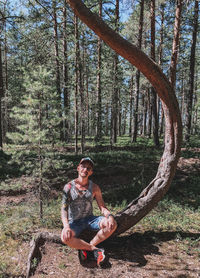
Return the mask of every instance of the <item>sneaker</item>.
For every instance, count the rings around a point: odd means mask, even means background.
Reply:
[[[94,255],[95,260],[96,259],[98,267],[99,265],[100,267],[102,263],[103,263],[105,259],[105,255],[104,251],[105,253],[104,249],[100,248],[102,249],[98,248],[100,249],[96,249],[93,251]]]
[[[79,261],[80,260],[82,262],[87,260],[88,256],[88,252],[85,250],[78,250]]]

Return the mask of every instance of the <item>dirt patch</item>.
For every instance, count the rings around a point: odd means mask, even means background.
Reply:
[[[200,169],[200,159],[198,158],[186,158],[180,157],[177,167],[177,169],[183,171],[183,172],[187,172],[189,174],[192,172],[198,171],[199,173]]]
[[[174,239],[175,235],[174,233],[163,233],[157,234],[153,232],[147,233],[137,233],[132,230],[129,234],[125,234],[117,238],[110,239],[104,245],[108,259],[103,268],[98,268],[93,260],[81,265],[78,258],[77,251],[54,243],[47,243],[41,248],[42,258],[37,268],[35,273],[32,277],[37,278],[41,277],[64,278],[92,278],[96,277],[103,278],[107,277],[114,278],[146,278],[156,277],[163,278],[169,277],[178,278],[199,278],[200,270],[199,260],[195,254],[185,252],[181,247],[181,243]],[[187,234],[187,238],[189,236],[194,236],[194,234]]]
[[[11,205],[17,205],[23,202],[25,202],[31,199],[31,195],[34,195],[29,193],[25,194],[24,194],[13,196],[0,196],[0,206]],[[34,199],[35,201],[35,196]]]

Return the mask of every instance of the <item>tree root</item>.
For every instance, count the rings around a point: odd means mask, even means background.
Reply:
[[[39,261],[41,260],[41,256],[40,247],[47,241],[56,243],[61,244],[63,244],[61,240],[59,235],[54,234],[46,232],[40,232],[31,240],[30,245],[31,248],[28,256],[27,267],[26,278],[29,278],[34,272],[37,266]],[[34,262],[34,259],[36,259],[36,262]]]

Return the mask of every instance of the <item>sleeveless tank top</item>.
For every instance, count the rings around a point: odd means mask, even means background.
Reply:
[[[93,200],[93,193],[92,195],[93,187],[93,182],[89,181],[88,189],[86,190],[80,191],[76,188],[74,180],[70,182],[71,186],[71,190],[70,188],[67,193],[64,188],[64,192],[66,195],[70,194],[67,199],[68,201],[68,220],[71,222],[75,220],[87,217],[93,215],[93,208],[92,204]]]

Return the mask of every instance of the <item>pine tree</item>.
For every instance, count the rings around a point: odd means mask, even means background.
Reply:
[[[16,131],[7,134],[10,141],[20,147],[14,152],[13,159],[22,165],[22,169],[25,173],[33,175],[38,183],[38,190],[40,213],[41,220],[43,216],[43,197],[44,175],[47,170],[48,159],[47,150],[48,143],[54,145],[59,136],[59,126],[60,120],[58,112],[59,111],[56,88],[52,87],[52,73],[41,66],[38,66],[33,69],[29,69],[29,71],[25,72],[24,83],[26,94],[23,98],[20,104],[19,104],[12,109],[12,116],[16,126]]]

